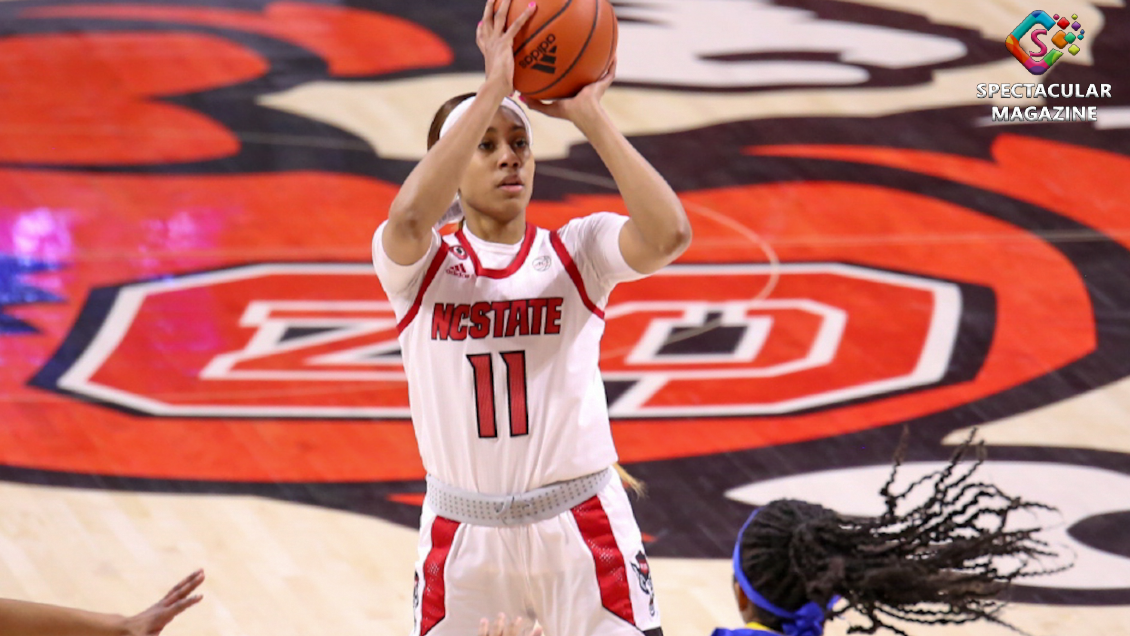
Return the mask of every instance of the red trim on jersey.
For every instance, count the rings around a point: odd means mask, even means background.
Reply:
[[[412,305],[401,321],[397,325],[397,331],[399,335],[406,329],[418,312],[426,291],[436,275],[440,267],[444,261],[449,250],[448,245],[441,239],[440,246],[437,252],[429,266],[416,296]]]
[[[594,496],[571,509],[582,537],[593,556],[602,604],[605,609],[635,626],[626,562],[617,545],[610,521],[598,497]]]
[[[531,224],[527,223],[522,244],[518,252],[511,263],[504,269],[493,269],[483,268],[478,257],[471,244],[465,235],[462,226],[455,235],[470,257],[477,275],[497,279],[505,278],[515,273],[522,265],[526,259],[532,247],[537,229]]]
[[[604,311],[593,303],[587,293],[583,279],[575,263],[555,231],[550,233],[550,243],[562,262],[569,276],[573,282],[579,293],[583,304],[595,315],[603,320],[605,317]]]
[[[431,527],[431,548],[423,564],[423,592],[421,596],[421,611],[420,636],[424,636],[446,616],[444,571],[456,531],[461,526],[458,522],[436,516]]]

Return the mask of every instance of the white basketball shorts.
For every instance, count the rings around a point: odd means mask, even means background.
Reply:
[[[539,621],[546,636],[638,636],[643,632],[651,636],[661,636],[659,614],[642,538],[620,479],[613,479],[598,495],[553,518],[525,526],[493,527],[463,524],[438,516],[425,504],[423,508],[413,598],[415,623],[412,636],[474,636],[483,617],[492,619],[500,612]]]

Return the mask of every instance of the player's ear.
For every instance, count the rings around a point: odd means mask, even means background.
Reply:
[[[737,602],[739,611],[741,612],[745,612],[751,603],[746,596],[739,583],[735,580],[733,583],[733,587],[735,598]]]

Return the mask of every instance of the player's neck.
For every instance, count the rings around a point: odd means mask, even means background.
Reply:
[[[481,240],[494,243],[511,244],[519,244],[525,236],[525,215],[524,213],[509,221],[500,221],[483,214],[468,214],[465,218],[465,229]]]

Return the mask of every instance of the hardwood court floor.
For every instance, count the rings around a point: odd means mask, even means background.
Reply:
[[[1130,616],[1130,247],[1130,76],[1130,16],[1118,0],[1046,8],[1077,17],[1080,49],[1037,78],[1002,43],[1033,7],[1012,0],[930,2],[926,0],[636,0],[620,3],[619,77],[604,101],[613,119],[679,192],[696,230],[693,247],[663,274],[616,289],[609,303],[601,363],[620,457],[651,489],[636,505],[667,634],[699,634],[737,622],[726,559],[734,533],[754,505],[782,496],[804,497],[849,513],[875,513],[876,494],[904,426],[910,433],[908,475],[943,462],[973,426],[990,447],[986,475],[1012,492],[1059,506],[1047,538],[1075,556],[1073,570],[1019,586],[1006,617],[1036,636],[1080,632],[1122,634]],[[119,612],[138,612],[196,566],[207,569],[206,601],[168,628],[167,634],[275,635],[409,633],[415,534],[423,485],[390,309],[368,264],[371,236],[405,175],[422,153],[431,111],[446,98],[478,86],[482,63],[472,38],[478,2],[212,0],[128,2],[7,0],[0,13],[0,293],[0,595]],[[537,187],[529,218],[547,228],[598,210],[625,211],[598,159],[571,125],[534,118]],[[977,83],[1111,84],[1112,99],[1046,99],[1047,106],[1099,106],[1096,123],[993,123]],[[914,628],[912,634],[1004,635],[1003,627]],[[1043,106],[1040,100],[995,99],[994,106]]]

